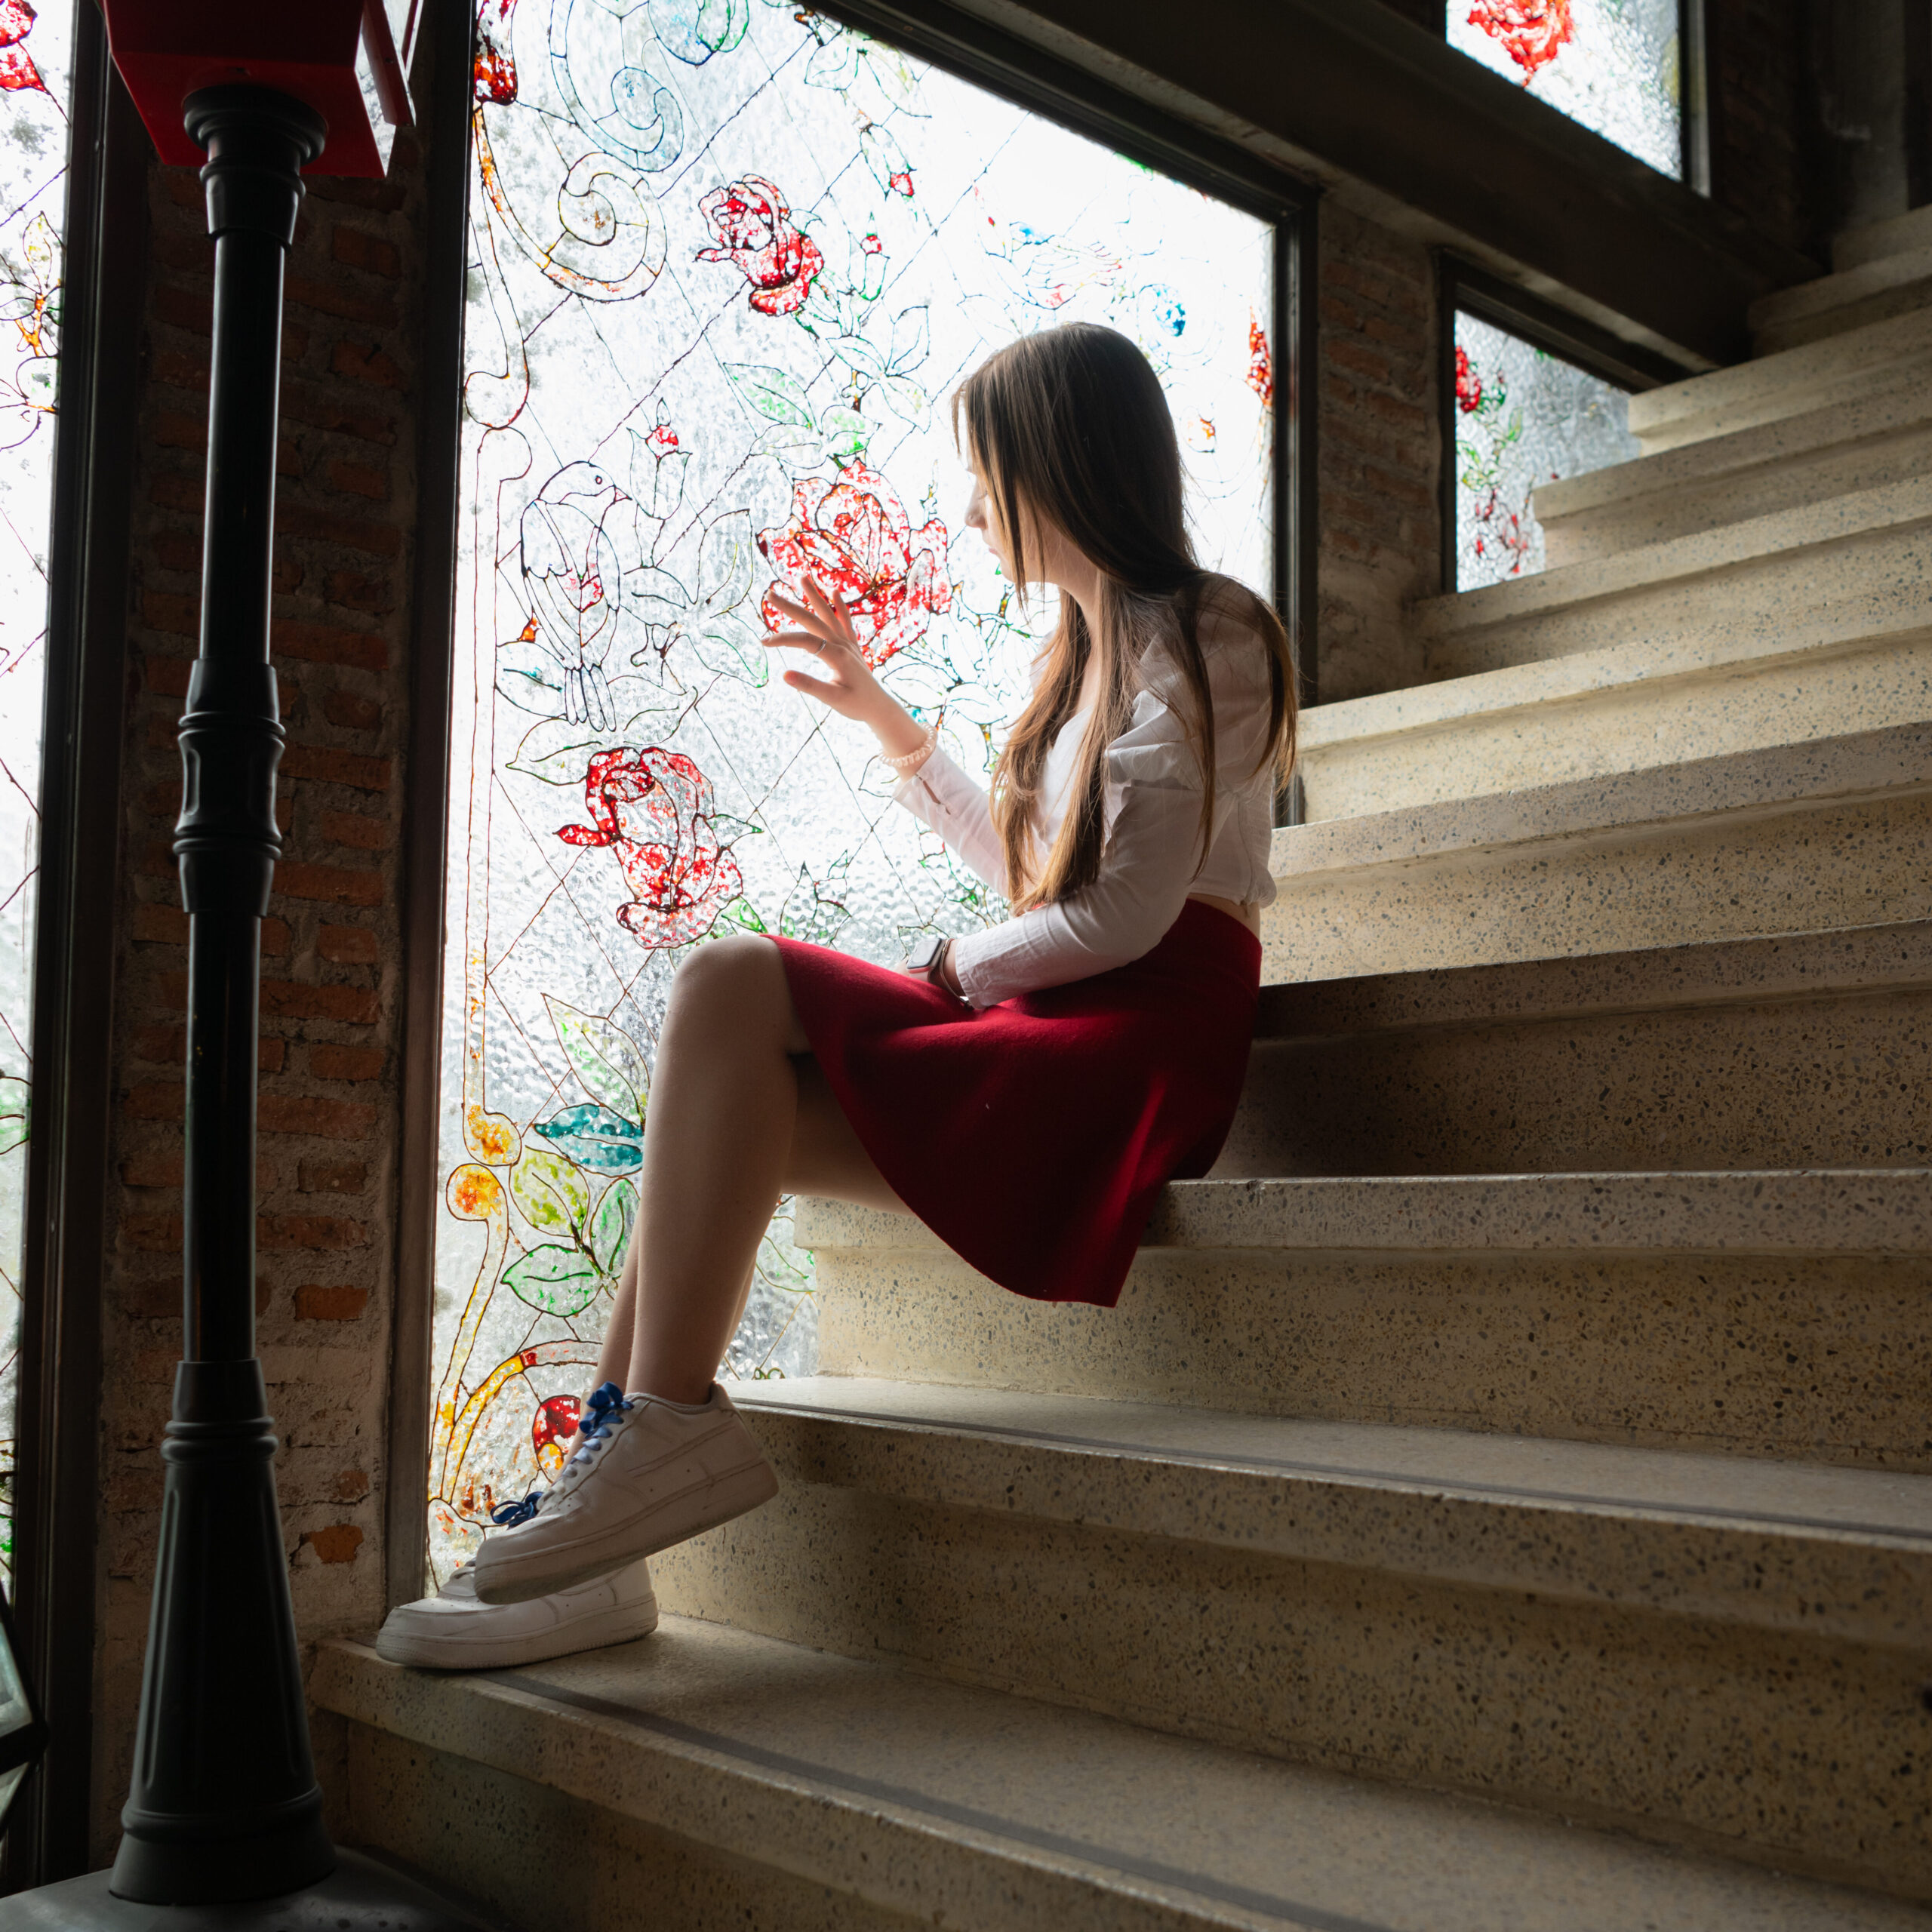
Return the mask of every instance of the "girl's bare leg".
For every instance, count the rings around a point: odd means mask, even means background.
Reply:
[[[643,1390],[676,1402],[702,1403],[744,1306],[758,1243],[781,1192],[819,1192],[891,1208],[900,1204],[862,1149],[810,1054],[792,1009],[780,952],[768,941],[749,937],[715,941],[694,954],[678,973],[658,1049],[645,1139],[639,1211],[598,1373],[631,1392]],[[617,1345],[627,1327],[630,1353],[623,1374]]]

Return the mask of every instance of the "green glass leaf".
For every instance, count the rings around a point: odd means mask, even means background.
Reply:
[[[757,412],[774,422],[811,428],[814,418],[804,389],[798,379],[787,371],[769,365],[725,364],[726,373],[740,393]]]
[[[579,1081],[592,1097],[627,1119],[642,1124],[649,1077],[644,1055],[626,1033],[610,1019],[580,1012],[546,993],[545,1002],[563,1051]]]
[[[521,1301],[543,1312],[568,1318],[582,1312],[598,1292],[601,1278],[589,1259],[577,1249],[547,1243],[524,1253],[503,1271],[503,1281]]]
[[[589,1188],[571,1163],[546,1149],[528,1146],[510,1174],[512,1195],[531,1225],[542,1231],[574,1234],[586,1217],[589,1207]]]
[[[598,1204],[589,1226],[589,1245],[599,1272],[607,1276],[615,1275],[620,1269],[635,1218],[638,1198],[636,1184],[629,1179],[618,1179],[607,1189]]]
[[[641,1166],[643,1131],[639,1125],[599,1103],[586,1103],[561,1111],[546,1121],[536,1124],[534,1130],[578,1166],[599,1174],[628,1174]]]

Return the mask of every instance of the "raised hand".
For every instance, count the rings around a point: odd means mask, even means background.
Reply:
[[[845,607],[838,598],[829,595],[815,579],[808,577],[803,581],[803,601],[773,587],[771,601],[795,621],[794,627],[768,634],[764,640],[768,646],[808,650],[817,660],[812,671],[791,668],[783,673],[783,681],[789,688],[808,695],[835,712],[873,728],[888,755],[901,755],[915,748],[925,737],[922,729],[882,687],[866,663]]]

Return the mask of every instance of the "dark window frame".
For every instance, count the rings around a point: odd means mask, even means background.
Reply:
[[[386,1518],[386,1599],[393,1606],[421,1594],[429,1451],[435,1245],[438,1211],[450,696],[452,664],[465,263],[471,169],[469,134],[474,13],[463,53],[430,47],[423,93],[432,128],[464,128],[463,143],[432,140],[420,437],[409,798],[405,809],[402,1146],[396,1235]],[[821,0],[824,13],[1270,223],[1274,235],[1269,328],[1276,410],[1272,596],[1297,647],[1302,703],[1316,702],[1316,428],[1314,422],[1318,186],[1180,120],[948,5],[922,3],[914,13],[880,0]]]
[[[1441,587],[1444,592],[1456,592],[1457,558],[1455,369],[1455,317],[1463,312],[1528,342],[1531,345],[1633,395],[1685,378],[1685,371],[1667,358],[1615,335],[1443,251],[1437,257],[1437,369]]]

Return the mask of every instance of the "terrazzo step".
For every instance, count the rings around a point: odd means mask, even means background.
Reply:
[[[1623,1174],[1179,1182],[1168,1187],[1114,1309],[1030,1301],[995,1287],[911,1217],[816,1200],[800,1203],[797,1239],[815,1254],[821,1374],[1093,1396],[1321,1420],[1440,1428],[1924,1473],[1932,1471],[1924,1396],[1932,1367],[1932,1173],[1919,1171]]]
[[[822,1377],[751,1388],[740,1404],[780,1475],[774,1503],[653,1560],[654,1583],[666,1609],[848,1655],[891,1660],[1168,1730],[1400,1783],[1429,1784],[1932,1898],[1932,1804],[1898,1772],[1932,1732],[1919,1693],[1932,1676],[1932,1478],[1386,1426],[1318,1423],[1095,1399]]]
[[[1284,828],[1274,833],[1270,861],[1278,897],[1262,914],[1264,983],[1312,981],[1903,922],[1932,917],[1932,724],[1914,724]]]
[[[1334,1932],[1612,1932],[1652,1924],[1681,1932],[1909,1932],[1924,1914],[1900,1901],[1451,1797],[1392,1787],[675,1617],[638,1644],[509,1672],[436,1677],[384,1664],[361,1645],[325,1645],[309,1683],[312,1700],[345,1732],[349,1811],[363,1838],[531,1925],[632,1924],[640,1906],[681,1932],[881,1932],[920,1925],[968,1932],[1188,1932],[1232,1927]]]
[[[1932,301],[1932,241],[1923,241],[1917,246],[1895,249],[1825,276],[1764,296],[1752,305],[1746,316],[1757,354],[1762,355],[1812,343],[1923,307]]]
[[[1815,411],[1851,405],[1863,398],[1924,382],[1932,358],[1932,310],[1916,309],[1887,320],[1868,323],[1829,338],[1633,395],[1629,400],[1628,427],[1647,455]]]
[[[1932,720],[1932,632],[1794,650],[1777,629],[1657,639],[1453,678],[1309,709],[1300,718],[1299,764],[1308,820],[1326,820],[1515,789],[1644,771],[1687,760],[1756,750]]]
[[[1786,651],[1922,638],[1932,623],[1932,478],[1918,475],[1475,589],[1423,600],[1413,608],[1412,623],[1432,677],[1455,676],[1636,643],[1694,640],[1708,651],[1748,650],[1770,637]]]
[[[1932,922],[1266,987],[1242,1103],[1214,1177],[1506,1174],[1540,1171],[1909,1167],[1932,1164]]]
[[[1834,272],[1841,273],[1887,256],[1932,248],[1932,204],[1894,217],[1841,232],[1832,242],[1832,266]]]
[[[1920,380],[1904,386],[1543,485],[1534,493],[1533,510],[1543,534],[1546,565],[1551,568],[1595,560],[1924,474],[1932,448],[1932,380]]]

